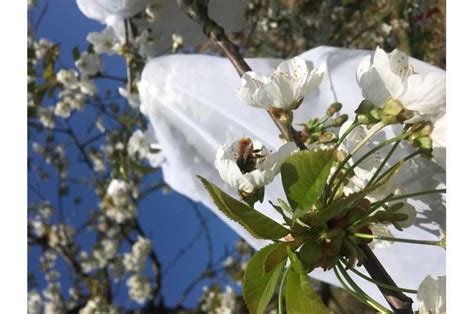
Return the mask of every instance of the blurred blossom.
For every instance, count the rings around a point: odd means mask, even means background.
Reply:
[[[441,314],[446,313],[446,276],[438,276],[436,280],[430,276],[427,276],[420,285],[418,289],[417,298],[420,303],[419,314]]]
[[[93,76],[102,71],[102,61],[99,55],[95,53],[83,52],[78,60],[76,60],[75,65],[78,69],[81,74],[87,77],[89,76]]]
[[[120,87],[118,89],[119,94],[127,100],[132,108],[138,109],[140,105],[140,101],[139,94],[135,92],[130,93],[126,88]]]
[[[56,77],[57,81],[67,88],[73,89],[77,88],[79,83],[78,80],[78,73],[74,70],[72,70],[60,69],[56,75]]]
[[[146,301],[152,298],[152,288],[150,283],[147,277],[140,275],[135,274],[131,276],[127,281],[128,293],[130,298],[136,302],[142,305]]]
[[[98,54],[106,54],[110,55],[117,54],[121,46],[120,40],[116,35],[114,30],[110,27],[106,27],[102,32],[92,32],[87,35],[87,41],[91,43],[94,47],[94,51]]]

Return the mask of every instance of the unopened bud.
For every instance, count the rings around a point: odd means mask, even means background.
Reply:
[[[344,115],[341,115],[334,120],[336,126],[342,126],[348,119],[348,115],[346,114],[342,114]]]
[[[340,111],[342,107],[342,104],[338,102],[335,102],[330,105],[326,111],[326,115],[329,116],[331,116]]]

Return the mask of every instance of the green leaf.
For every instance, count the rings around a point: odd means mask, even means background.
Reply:
[[[246,204],[235,199],[228,195],[216,186],[200,176],[197,176],[201,181],[211,196],[216,206],[230,219],[239,223],[256,238],[261,239],[270,239],[277,240],[287,235],[290,231],[279,224]]]
[[[314,290],[308,277],[303,270],[303,266],[294,253],[289,252],[290,259],[292,264],[286,280],[286,307],[287,313],[297,313],[301,314],[306,313],[316,313],[321,314],[332,313],[325,305]]]
[[[264,272],[264,262],[268,255],[279,244],[275,243],[263,248],[252,257],[249,261],[245,272],[243,286],[243,294],[245,302],[251,314],[258,314],[263,313],[273,295],[281,272],[284,265],[283,261],[270,272]]]
[[[306,213],[321,195],[327,181],[333,160],[334,152],[332,151],[301,151],[292,155],[282,164],[281,171],[282,182],[287,197],[290,204],[295,210],[293,220],[297,219]]]
[[[291,242],[284,242],[276,243],[276,245],[267,256],[264,262],[264,271],[269,272],[273,270],[277,266],[288,257],[287,247],[292,250],[296,250],[302,244],[302,240],[296,240]]]

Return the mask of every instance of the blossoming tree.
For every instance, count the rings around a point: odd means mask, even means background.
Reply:
[[[378,47],[362,59],[353,76],[364,98],[353,112],[343,113],[345,104],[338,102],[327,103],[321,116],[308,116],[305,123],[295,127],[294,118],[307,98],[327,80],[331,80],[328,64],[322,63],[316,67],[301,56],[281,62],[269,75],[253,71],[224,31],[208,14],[208,0],[177,0],[179,6],[233,65],[240,78],[240,88],[231,96],[240,99],[240,105],[262,110],[276,126],[275,139],[281,144],[273,151],[257,138],[245,135],[222,144],[213,153],[215,170],[223,182],[211,182],[208,171],[195,172],[192,166],[179,170],[200,183],[223,218],[240,225],[239,230],[260,242],[255,251],[244,241],[218,259],[212,258],[212,242],[206,221],[196,204],[191,202],[207,240],[208,265],[187,288],[176,306],[168,306],[163,297],[163,269],[160,259],[138,218],[141,200],[156,190],[169,189],[170,173],[157,181],[153,171],[181,154],[158,141],[164,131],[149,99],[168,97],[165,83],[157,93],[150,77],[154,57],[171,52],[184,51],[186,42],[178,33],[162,31],[166,13],[178,8],[174,1],[135,0],[119,1],[77,0],[78,7],[86,16],[106,25],[103,31],[88,34],[89,47],[84,51],[72,50],[76,69],[62,67],[60,45],[34,36],[34,27],[30,25],[28,41],[28,120],[31,144],[35,157],[29,158],[29,169],[40,179],[28,185],[39,201],[31,202],[29,210],[28,243],[41,249],[40,264],[46,280],[45,289],[31,288],[27,298],[30,313],[121,313],[138,309],[145,313],[172,313],[197,312],[183,307],[184,300],[201,280],[215,277],[215,285],[205,287],[200,304],[201,312],[221,313],[277,311],[281,313],[330,313],[326,283],[316,290],[309,275],[318,271],[333,272],[341,287],[365,306],[363,311],[412,313],[414,296],[420,313],[442,313],[446,311],[445,276],[427,277],[417,287],[399,287],[391,275],[391,269],[379,261],[372,249],[396,243],[446,248],[444,224],[437,240],[403,237],[420,215],[412,199],[419,196],[436,195],[441,199],[439,206],[444,206],[445,180],[430,182],[430,189],[413,190],[400,186],[398,178],[403,177],[417,181],[407,170],[411,162],[421,162],[417,174],[431,175],[427,162],[444,174],[446,145],[445,75],[438,70],[419,74],[406,53],[396,49],[389,53]],[[66,222],[64,204],[75,184],[89,187],[97,201],[97,208],[90,213],[84,224],[77,226]],[[126,78],[107,74],[102,55],[117,55],[126,62]],[[82,139],[71,118],[92,109],[94,113],[86,138]],[[52,176],[57,180],[57,207],[42,193],[41,182]],[[73,275],[67,297],[59,280],[61,276],[57,265],[65,261]],[[123,283],[135,307],[114,304],[114,292]],[[229,286],[224,288],[218,274],[242,283],[242,298]],[[353,274],[378,288],[383,298],[377,297],[358,285]],[[101,91],[96,83],[99,79],[117,82],[117,92]],[[87,231],[96,238],[89,249],[77,240]],[[81,167],[88,175],[78,179],[71,177],[70,167]],[[193,105],[184,92],[172,98],[180,105]],[[202,139],[207,135],[197,126],[189,138]],[[183,124],[192,124],[199,118],[180,115]],[[178,260],[193,244],[192,240],[172,261]],[[272,214],[262,213],[258,208],[266,202]],[[207,132],[225,132],[213,126],[205,126]],[[125,106],[117,105],[117,97],[127,102]],[[74,205],[81,206],[81,198],[73,198]],[[165,135],[178,143],[182,138]],[[269,188],[270,183],[279,185],[277,190]],[[171,75],[163,71],[161,78]]]

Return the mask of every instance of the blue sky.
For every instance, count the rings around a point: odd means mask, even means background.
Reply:
[[[173,192],[168,194],[157,192],[146,198],[141,204],[139,212],[139,220],[145,232],[152,242],[160,260],[165,268],[180,249],[198,233],[200,227],[199,222],[188,200],[183,196]],[[82,52],[89,45],[85,38],[89,32],[98,31],[104,29],[102,25],[83,16],[73,0],[49,0],[48,9],[36,31],[36,38],[44,37],[61,44],[61,61],[63,66],[67,68],[73,68],[72,49],[77,46]],[[176,266],[166,274],[163,280],[163,289],[166,304],[174,305],[184,289],[204,268],[207,262],[207,247],[203,234],[196,244]],[[97,208],[97,199],[91,191],[78,185],[71,185],[71,195],[63,204],[66,215],[66,222],[76,226],[86,219],[90,209]],[[207,220],[213,242],[214,257],[217,258],[223,255],[226,248],[231,250],[238,238],[236,234],[205,207],[199,205],[199,210]],[[122,59],[118,57],[104,57],[105,71],[109,74],[125,77],[125,65]],[[78,130],[77,136],[83,140],[89,138],[88,131],[82,127],[85,118],[90,123],[94,117],[93,113],[87,110],[83,113],[78,114],[71,120],[71,124]],[[41,186],[41,192],[55,204],[57,197],[56,192],[57,180],[53,178]],[[38,262],[39,250],[35,249],[29,251],[28,266],[30,271],[38,272]],[[71,159],[70,177],[80,178],[84,172],[83,165]],[[202,283],[188,297],[184,305],[191,306],[195,305],[201,293]],[[41,11],[45,4],[45,0],[39,0],[36,10],[31,12],[29,18],[33,26],[38,19]],[[114,91],[118,86],[116,82],[97,80],[99,89],[110,88]],[[126,289],[123,285],[117,295],[119,303],[126,304]],[[79,239],[86,246],[91,246],[94,237],[86,236]],[[80,196],[84,199],[78,207],[71,200],[76,196]],[[149,181],[161,181],[161,174],[157,171]],[[29,192],[28,198],[29,202],[37,201],[37,195]],[[42,288],[45,284],[42,278],[37,277],[38,285]],[[31,172],[28,177],[30,183],[35,182],[35,177]],[[31,142],[29,142],[29,156],[36,158],[31,152]],[[64,276],[61,281],[66,284],[69,276]],[[59,265],[60,269],[67,269],[67,265]]]

